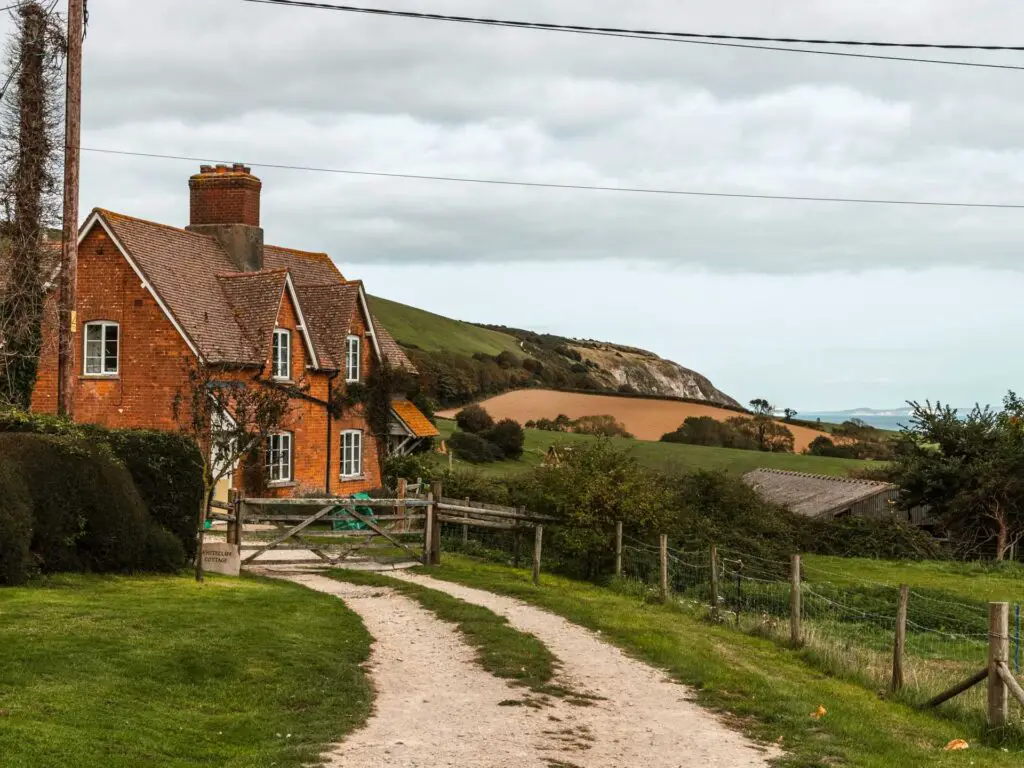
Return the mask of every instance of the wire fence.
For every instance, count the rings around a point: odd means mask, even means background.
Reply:
[[[913,704],[921,704],[989,665],[989,620],[987,604],[952,600],[921,590],[910,590],[907,605],[906,638],[902,660],[903,687],[894,692],[894,649],[900,588],[890,584],[843,578],[836,584],[835,575],[818,569],[803,571],[799,589],[800,648],[803,656],[824,672],[856,682]],[[791,562],[772,560],[734,551],[715,552],[713,578],[711,550],[683,551],[667,548],[667,586],[671,601],[691,608],[698,615],[740,631],[769,638],[783,645],[792,643],[792,593]],[[662,596],[660,547],[626,537],[621,547],[621,574],[616,583],[619,590],[652,600]],[[986,686],[979,685],[943,706],[971,719],[985,718]],[[1009,668],[1020,678],[1021,642],[1017,606],[1011,606]],[[1024,726],[1024,708],[1011,700],[1010,719],[1018,727]]]

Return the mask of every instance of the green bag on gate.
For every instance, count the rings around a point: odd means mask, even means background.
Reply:
[[[355,530],[365,530],[367,525],[350,517],[348,519],[342,520],[332,520],[332,530],[336,531]],[[364,517],[374,517],[374,510],[370,507],[360,507],[356,506],[356,511]],[[364,492],[359,492],[348,497],[357,500],[370,500],[373,498]],[[345,514],[347,508],[343,507],[336,507],[331,513],[332,516],[338,514]]]

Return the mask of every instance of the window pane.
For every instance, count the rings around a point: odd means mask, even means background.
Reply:
[[[104,373],[118,373],[118,354],[119,338],[118,334],[119,328],[115,325],[108,325],[103,328],[105,340],[104,341]]]
[[[85,372],[88,374],[98,374],[102,373],[102,355],[103,349],[102,336],[103,330],[101,325],[86,325],[85,366]]]

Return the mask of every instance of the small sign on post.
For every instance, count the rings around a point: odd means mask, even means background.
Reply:
[[[202,552],[202,568],[205,573],[214,573],[236,577],[240,575],[240,550],[237,545],[230,543],[205,543]]]

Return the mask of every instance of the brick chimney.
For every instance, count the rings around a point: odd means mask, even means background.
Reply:
[[[240,271],[260,271],[263,267],[264,232],[260,225],[260,205],[261,181],[251,173],[251,169],[241,164],[231,165],[201,166],[200,173],[190,177],[190,223],[187,230],[212,236],[217,239]]]

